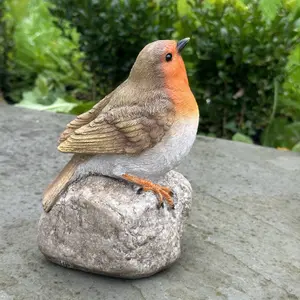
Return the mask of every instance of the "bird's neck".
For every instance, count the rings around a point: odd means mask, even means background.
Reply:
[[[199,118],[199,111],[197,103],[193,94],[189,86],[188,80],[186,72],[180,74],[180,76],[176,76],[168,77],[171,79],[165,79],[165,85],[166,91],[168,95],[174,104],[176,113],[180,117],[184,118],[188,117],[192,117]]]
[[[159,90],[164,91],[170,99],[175,105],[175,110],[179,118],[192,117],[198,118],[199,116],[198,106],[193,94],[190,89],[188,79],[184,66],[179,70],[173,70],[171,74],[165,74],[162,72],[152,72],[146,73],[137,68],[136,67],[130,74],[126,83],[132,85],[134,90],[139,90],[141,94],[144,92],[148,92],[152,93],[153,90]]]
[[[137,68],[133,68],[128,78],[128,81],[133,84],[137,86],[141,89],[145,91],[146,90],[160,89],[164,87],[163,79],[163,75],[158,72],[145,72],[142,70],[136,67]]]

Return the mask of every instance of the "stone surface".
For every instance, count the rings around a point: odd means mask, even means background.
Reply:
[[[92,176],[75,183],[69,187],[66,193],[61,196],[56,204],[50,212],[42,214],[39,224],[38,242],[40,249],[48,259],[63,266],[80,269],[96,273],[125,278],[135,278],[146,277],[165,269],[172,264],[179,258],[181,251],[181,244],[184,222],[187,218],[191,207],[191,185],[180,173],[172,171],[160,183],[171,188],[174,192],[175,211],[166,206],[157,210],[157,200],[154,194],[149,192],[138,195],[131,184],[106,177]]]
[[[293,300],[300,299],[300,158],[299,154],[217,139],[198,138],[188,158],[182,164],[178,170],[191,182],[193,190],[193,200],[191,212],[183,239],[182,255],[178,261],[166,270],[148,278],[136,280],[116,279],[61,267],[48,261],[39,250],[37,244],[37,224],[42,211],[41,198],[43,189],[69,159],[68,155],[61,154],[55,150],[57,137],[72,116],[0,106],[0,299],[27,300],[80,300],[93,299],[100,300],[226,300]]]

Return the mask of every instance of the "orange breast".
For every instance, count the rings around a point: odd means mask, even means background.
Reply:
[[[175,105],[175,109],[178,117],[192,117],[199,118],[199,111],[197,103],[193,94],[190,89],[189,85],[186,71],[184,63],[181,56],[177,56],[174,64],[165,65],[163,69],[164,74],[166,91],[168,95]]]
[[[189,87],[185,90],[172,89],[167,89],[167,92],[170,98],[171,98],[175,105],[176,115],[183,118],[187,117],[192,118],[192,117],[199,118],[199,111],[197,103]]]

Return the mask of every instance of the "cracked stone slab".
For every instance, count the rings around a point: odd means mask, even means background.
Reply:
[[[66,267],[79,269],[90,272],[125,278],[137,278],[150,276],[172,265],[179,257],[181,253],[181,243],[184,225],[190,211],[192,196],[192,190],[188,181],[178,172],[170,171],[160,183],[171,188],[174,192],[175,210],[171,209],[166,203],[163,208],[157,209],[157,197],[149,191],[138,195],[131,184],[103,176],[91,176],[71,185],[66,192],[58,200],[56,204],[49,213],[43,213],[39,223],[38,245],[41,251],[49,260]]]

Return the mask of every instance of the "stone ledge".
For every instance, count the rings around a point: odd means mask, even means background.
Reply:
[[[42,191],[68,160],[70,156],[61,154],[55,150],[57,137],[72,116],[14,108],[0,105],[0,204],[0,299],[47,299],[56,300],[81,299],[124,300],[144,299],[177,300],[216,299],[295,300],[300,298],[300,221],[299,217],[300,205],[300,158],[298,154],[222,140],[198,137],[190,155],[180,167],[180,171],[191,182],[193,189],[193,203],[187,229],[183,241],[182,257],[171,268],[152,277],[136,281],[116,279],[112,279],[63,268],[48,262],[38,250],[36,238],[37,234],[37,222],[42,211],[41,202]]]

